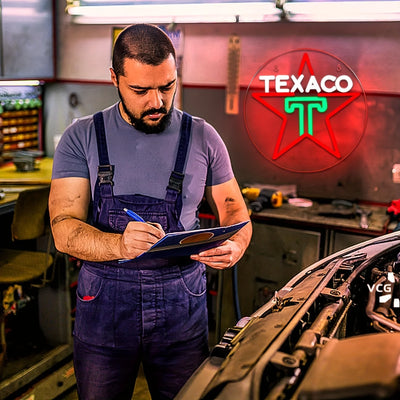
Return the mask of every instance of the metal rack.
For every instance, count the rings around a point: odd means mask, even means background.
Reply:
[[[42,135],[42,89],[40,85],[36,86],[8,86],[0,87],[0,155],[4,161],[12,160],[14,152],[21,150],[43,150]]]

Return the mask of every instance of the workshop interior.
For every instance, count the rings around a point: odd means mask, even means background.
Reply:
[[[126,25],[145,22],[160,26],[170,37],[176,49],[178,77],[175,107],[206,120],[217,130],[226,145],[253,227],[253,238],[243,257],[232,269],[222,271],[207,268],[207,288],[210,356],[180,391],[177,399],[400,399],[400,224],[400,1],[248,0],[142,0],[2,0],[0,11],[0,293],[1,297],[0,400],[78,400],[73,365],[72,337],[77,280],[81,261],[54,249],[47,208],[54,151],[65,130],[74,120],[110,106],[120,99],[110,79],[111,54],[115,38]],[[200,228],[214,228],[218,223],[206,201],[199,206]],[[151,399],[139,378],[133,399]]]

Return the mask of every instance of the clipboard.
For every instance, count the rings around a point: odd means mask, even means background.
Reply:
[[[159,258],[180,257],[189,256],[216,247],[235,234],[250,221],[242,222],[227,226],[193,230],[169,233],[157,242],[146,252],[135,258],[135,260],[154,258]],[[122,263],[130,260],[121,260]]]

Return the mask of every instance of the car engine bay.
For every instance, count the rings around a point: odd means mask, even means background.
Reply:
[[[295,276],[267,303],[250,316],[242,318],[235,326],[227,330],[221,340],[212,350],[210,355],[185,385],[176,398],[180,400],[189,399],[255,399],[272,400],[297,399],[301,400],[348,399],[400,399],[400,233],[394,232],[356,245],[327,257],[308,267]]]

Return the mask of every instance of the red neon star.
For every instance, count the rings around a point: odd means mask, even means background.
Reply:
[[[252,93],[252,97],[277,115],[282,119],[282,123],[274,150],[272,159],[275,160],[291,149],[303,140],[311,140],[323,149],[340,160],[341,156],[334,133],[332,128],[330,119],[342,110],[349,104],[359,97],[361,93],[354,92],[342,93],[321,93],[316,96],[323,97],[346,98],[341,104],[332,110],[326,112],[325,121],[326,128],[330,139],[331,147],[316,137],[306,132],[281,148],[284,135],[287,126],[288,118],[287,114],[279,110],[268,102],[265,98],[270,98],[295,96],[294,93],[286,94],[285,95],[281,94],[267,93],[261,92],[263,93]],[[315,75],[308,55],[309,54],[305,53],[304,54],[299,67],[298,76],[302,74],[306,64],[311,75]]]

